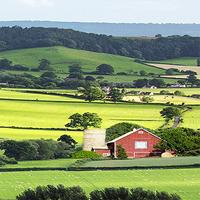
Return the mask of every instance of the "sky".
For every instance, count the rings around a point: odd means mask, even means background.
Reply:
[[[200,14],[199,10],[200,4],[200,0],[0,0],[0,21],[13,20],[41,20],[54,21],[77,22],[105,22],[128,23],[200,23]]]

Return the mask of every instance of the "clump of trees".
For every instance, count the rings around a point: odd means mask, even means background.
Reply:
[[[200,131],[195,130],[187,128],[174,128],[176,129],[170,128],[166,128],[168,129],[158,129],[160,130],[156,131],[156,134],[162,138],[162,140],[156,147],[161,150],[165,151],[166,150],[170,150],[175,151],[178,155],[187,156],[191,156],[200,155]]]
[[[96,69],[96,73],[99,75],[110,75],[114,74],[114,68],[110,65],[106,64],[103,64],[99,65]]]
[[[145,103],[150,103],[154,101],[154,98],[150,96],[142,96],[141,101]]]
[[[118,188],[107,188],[100,190],[95,190],[90,193],[88,197],[83,189],[79,187],[66,187],[62,185],[55,186],[49,185],[47,186],[39,186],[35,189],[28,189],[26,190],[21,194],[17,196],[17,200],[28,200],[32,199],[34,200],[38,199],[43,200],[49,199],[47,200],[57,200],[61,199],[66,200],[117,200],[115,199],[124,200],[181,200],[181,199],[178,195],[174,194],[170,194],[166,192],[157,192],[159,191],[154,192],[149,190],[145,190],[141,188],[134,188],[130,189],[122,187]]]
[[[57,140],[59,141],[39,139],[37,140],[26,140],[22,141],[8,140],[2,141],[0,144],[0,149],[4,151],[5,156],[9,158],[13,158],[17,160],[44,160],[62,158],[69,158],[71,155],[75,150],[75,144],[78,144],[69,136],[62,136]]]
[[[123,90],[121,90],[117,88],[111,88],[110,92],[109,92],[108,96],[112,101],[116,103],[117,102],[121,101],[123,98],[125,94],[124,94]]]
[[[167,86],[166,85],[166,84],[163,79],[159,79],[155,78],[153,79],[138,79],[133,82],[134,86],[134,87],[139,88],[148,87],[150,86],[154,86],[159,88]]]
[[[69,128],[85,130],[86,129],[89,127],[95,127],[99,128],[101,126],[102,120],[98,115],[99,114],[87,112],[82,114],[76,113],[74,114],[69,117],[70,122],[65,125],[65,126]]]

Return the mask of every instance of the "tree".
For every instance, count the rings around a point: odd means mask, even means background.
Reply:
[[[159,87],[157,88],[164,87],[166,85],[164,80],[162,79],[153,79],[149,81],[149,85]]]
[[[197,66],[200,66],[200,57],[198,58],[197,59]]]
[[[176,117],[181,117],[182,115],[182,114],[179,108],[173,107],[165,107],[167,108],[163,108],[163,109],[160,113],[162,117],[164,117],[167,122],[170,120],[174,119],[174,121]]]
[[[120,89],[116,88],[112,88],[109,94],[109,96],[113,102],[116,102],[121,101],[124,95],[124,94]]]
[[[67,144],[71,147],[74,148],[77,143],[71,136],[67,135],[63,135],[59,137],[57,141],[61,141],[66,143]]]
[[[140,73],[140,76],[146,76],[147,74],[147,72],[143,70],[142,70],[138,73]]]
[[[85,100],[91,102],[97,100],[101,100],[105,98],[105,92],[99,87],[87,86],[89,87],[86,87],[80,90],[81,91],[78,91],[82,93]]]
[[[134,86],[137,88],[141,88],[147,86],[148,84],[148,80],[146,79],[139,79],[134,82]]]
[[[171,150],[175,151],[178,155],[183,155],[181,156],[188,155],[200,155],[200,131],[195,130],[187,128],[181,128],[183,127],[179,128],[174,128],[176,129],[170,128],[157,130],[156,134],[162,138],[162,141],[155,147],[157,148],[164,151],[167,150]]]
[[[110,75],[114,73],[114,68],[110,65],[106,64],[103,64],[99,65],[96,69],[96,73],[100,75]]]
[[[50,68],[50,64],[51,64],[49,60],[45,59],[41,59],[39,63],[39,65],[38,69],[41,70],[48,70],[52,68]]]
[[[189,83],[194,84],[197,82],[197,78],[194,74],[190,74],[187,79]]]
[[[177,90],[174,92],[174,95],[179,96],[185,96],[184,92]]]
[[[55,80],[57,77],[57,76],[54,72],[50,71],[48,72],[44,72],[41,76],[41,78],[43,78],[51,80]]]
[[[85,81],[96,81],[96,79],[92,76],[86,76],[85,79]]]
[[[69,66],[69,72],[70,74],[74,73],[78,73],[81,74],[82,73],[82,69],[81,66],[78,65],[78,64],[74,64],[71,66]]]
[[[117,158],[123,160],[123,159],[127,159],[128,157],[125,150],[121,145],[117,145]]]
[[[145,103],[149,103],[154,101],[154,98],[149,96],[143,96],[141,99],[141,101]]]
[[[75,128],[80,128],[84,130],[88,128],[89,127],[98,127],[96,128],[100,127],[101,123],[102,123],[102,119],[95,113],[91,113],[87,112],[83,114],[82,115],[78,113],[76,113],[72,115],[69,117],[70,121],[69,123],[65,125],[66,127]]]
[[[7,59],[1,59],[0,62],[0,68],[7,68],[11,66],[12,65],[12,61],[11,61]]]
[[[133,129],[137,129],[142,127],[140,125],[124,122],[120,123],[114,125],[110,127],[106,130],[106,141],[110,141],[124,134],[125,133],[132,131]]]

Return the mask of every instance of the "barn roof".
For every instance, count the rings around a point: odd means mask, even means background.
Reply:
[[[139,128],[141,129],[137,129],[127,133],[119,137],[115,138],[115,139],[108,142],[107,143],[107,144],[116,142],[117,141],[125,137],[135,133],[138,131],[142,130],[145,131],[155,137],[159,139],[161,139],[161,138],[154,134],[143,128]]]

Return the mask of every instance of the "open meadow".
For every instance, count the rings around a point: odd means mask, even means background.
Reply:
[[[132,188],[135,187],[142,187],[146,189],[165,191],[172,193],[176,193],[181,196],[185,200],[197,200],[200,196],[199,192],[200,182],[200,169],[196,168],[192,169],[177,169],[165,170],[161,169],[157,170],[132,170],[110,171],[84,171],[80,172],[54,171],[22,172],[16,172],[0,173],[0,199],[5,200],[14,200],[16,195],[20,193],[24,190],[30,188],[34,188],[39,185],[54,185],[63,184],[66,186],[75,186],[79,185],[88,193],[94,189],[100,189],[106,187],[120,187],[120,186]]]
[[[15,64],[20,64],[32,68],[36,68],[39,64],[39,60],[43,59],[47,59],[51,62],[51,66],[59,73],[67,73],[69,66],[75,63],[81,65],[84,71],[94,71],[98,65],[105,63],[113,66],[116,72],[130,72],[130,70],[135,71],[139,71],[142,69],[148,72],[152,72],[158,74],[164,73],[164,70],[151,67],[138,63],[134,62],[134,59],[126,57],[103,53],[97,53],[89,51],[80,50],[67,48],[63,47],[49,47],[45,48],[37,48],[17,50],[8,51],[0,52],[0,59],[5,58],[11,60]]]

